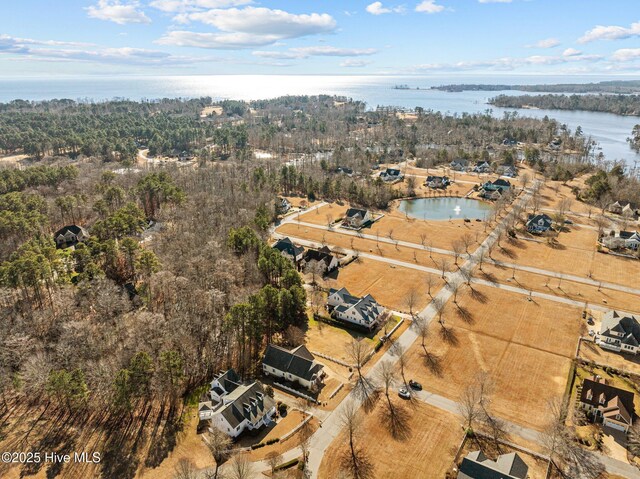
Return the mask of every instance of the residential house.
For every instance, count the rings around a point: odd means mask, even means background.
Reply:
[[[539,214],[535,215],[530,215],[528,220],[526,224],[526,228],[528,232],[536,234],[544,233],[551,229],[553,222],[552,218],[546,214]]]
[[[312,353],[303,345],[297,347],[291,350],[275,345],[268,344],[262,363],[263,371],[265,375],[279,378],[283,378],[289,381],[296,382],[309,390],[313,390],[322,384],[324,374],[323,370],[324,366],[316,361]]]
[[[511,453],[498,456],[495,461],[489,459],[480,451],[475,451],[468,454],[462,461],[459,468],[457,479],[526,479],[528,472],[528,466],[517,453]]]
[[[210,422],[212,426],[226,433],[232,438],[236,438],[246,430],[255,430],[272,423],[272,418],[276,411],[275,403],[273,399],[267,396],[261,384],[256,381],[246,385],[241,383],[234,370],[227,370],[212,381],[212,388],[210,392],[211,401],[201,402],[199,408],[199,418]]]
[[[490,181],[485,182],[481,187],[486,191],[494,191],[499,190],[502,192],[508,191],[511,187],[511,183],[507,180],[500,178],[492,182]]]
[[[354,208],[349,208],[345,214],[343,219],[342,226],[355,229],[359,229],[366,225],[373,219],[370,211],[362,209]]]
[[[638,210],[630,203],[628,203],[623,206],[621,213],[621,215],[627,218],[631,219],[635,219],[638,215]]]
[[[388,168],[381,172],[379,176],[383,181],[388,182],[392,182],[401,180],[404,178],[404,174],[398,169]]]
[[[349,177],[352,177],[354,172],[352,168],[338,166],[335,171],[339,174],[343,174]]]
[[[518,176],[517,168],[515,166],[511,165],[506,165],[501,167],[500,166],[500,171],[503,177],[514,178]]]
[[[57,249],[62,249],[74,246],[78,243],[84,241],[89,238],[89,234],[82,226],[76,225],[67,225],[55,232],[54,237]]]
[[[357,297],[350,294],[346,288],[342,288],[338,290],[332,288],[329,293],[328,304],[332,309],[332,312],[335,318],[372,330],[378,324],[385,314],[385,309],[375,301],[375,299],[369,294],[363,297]]]
[[[605,235],[599,240],[602,245],[612,250],[623,249],[629,249],[637,252],[640,248],[640,234],[636,231],[631,232],[627,231],[619,231],[611,230],[608,235]]]
[[[477,162],[473,169],[473,172],[478,173],[490,173],[492,170],[491,166],[488,162],[484,161],[481,161]]]
[[[596,421],[601,422],[606,426],[626,432],[633,425],[634,415],[634,393],[608,384],[606,383],[605,379],[598,376],[594,376],[583,381],[579,399],[580,407]]]
[[[605,349],[632,354],[638,354],[640,351],[640,324],[639,320],[636,316],[625,314],[621,314],[616,311],[609,311],[602,318],[600,330],[596,335],[595,340],[598,345]]]
[[[467,170],[469,165],[469,164],[468,160],[464,159],[455,159],[450,163],[450,167],[452,170],[462,172]]]
[[[502,196],[502,194],[500,190],[489,191],[484,189],[480,189],[479,196],[485,199],[495,201],[499,200]]]
[[[304,256],[305,251],[303,247],[295,245],[287,236],[286,238],[280,239],[273,245],[273,248],[279,251],[284,256],[288,258],[296,264],[299,264],[302,260]]]
[[[448,176],[427,176],[425,183],[426,186],[433,189],[445,189],[450,183]]]
[[[326,274],[336,269],[339,264],[337,257],[333,255],[328,247],[324,246],[318,250],[312,249],[308,249],[303,257],[302,266],[305,268],[311,268],[318,264],[323,274]]]
[[[285,198],[284,197],[280,197],[276,199],[276,204],[277,212],[280,214],[285,214],[290,210],[292,206],[290,202]]]

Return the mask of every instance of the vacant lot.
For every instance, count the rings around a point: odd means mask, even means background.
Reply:
[[[418,478],[442,478],[451,465],[462,434],[459,418],[425,404],[419,403],[411,407],[393,398],[394,403],[407,408],[410,413],[410,423],[407,430],[408,436],[402,440],[394,439],[386,428],[382,424],[381,417],[385,412],[385,400],[380,400],[374,409],[363,417],[363,422],[358,442],[374,466],[374,473],[377,478],[409,479]],[[347,442],[347,434],[343,431],[332,443],[325,453],[319,472],[319,479],[331,479],[340,477],[341,461]]]
[[[585,229],[575,229],[570,232],[560,234],[558,238],[559,245],[552,246],[544,242],[517,240],[513,244],[502,240],[501,245],[504,250],[496,246],[492,255],[496,260],[540,268],[545,270],[585,277],[591,276],[594,280],[629,286],[640,284],[640,261],[618,257],[596,252],[595,243],[597,232]]]
[[[339,205],[336,203],[331,203],[308,212],[302,212],[294,217],[300,221],[322,225],[326,225],[341,219],[349,208],[349,205]]]
[[[430,290],[434,296],[444,283],[437,275],[366,258],[361,258],[339,270],[335,279],[324,279],[324,287],[333,288],[345,287],[354,295],[359,296],[370,294],[382,305],[395,311],[410,312],[409,299],[412,295],[413,307],[413,312],[420,311],[428,304],[429,300],[427,285],[427,278],[431,276],[435,284]]]
[[[347,233],[339,228],[332,230],[326,230],[297,224],[289,223],[276,228],[277,233],[288,236],[295,242],[299,239],[316,242],[318,246],[322,244],[329,245],[332,250],[336,247],[346,250],[351,250],[383,257],[431,268],[439,269],[441,262],[445,260],[447,272],[455,269],[453,257],[449,255],[434,253],[408,246],[396,245],[382,241],[378,242],[374,239],[364,239]],[[381,239],[386,238],[381,235]]]
[[[605,350],[591,341],[583,340],[580,347],[579,357],[586,360],[595,362],[599,364],[609,366],[622,371],[633,373],[640,375],[640,357],[636,355],[623,354]]]
[[[628,311],[640,308],[637,295],[606,288],[571,281],[551,275],[538,274],[519,270],[508,267],[498,266],[485,263],[482,267],[482,272],[477,271],[476,275],[480,278],[522,288],[531,291],[536,291],[581,302],[588,302],[592,304],[599,304]]]
[[[409,351],[410,375],[422,381],[428,391],[457,400],[466,386],[482,371],[488,372],[494,384],[493,408],[496,415],[520,424],[539,429],[543,426],[547,407],[546,400],[563,394],[581,325],[580,309],[548,301],[528,302],[526,297],[491,288],[474,287],[477,292],[474,299],[467,289],[458,295],[458,305],[466,314],[465,320],[460,317],[460,311],[452,301],[448,303],[443,315],[448,335],[442,335],[443,328],[433,320],[426,343],[432,361],[427,361],[419,341]]]

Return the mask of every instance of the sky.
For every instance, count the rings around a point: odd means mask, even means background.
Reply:
[[[417,0],[406,1],[312,0],[22,0],[0,2],[0,77],[103,75],[275,74],[369,74],[424,75],[454,72],[476,74],[573,74],[626,75],[640,74],[640,0]]]

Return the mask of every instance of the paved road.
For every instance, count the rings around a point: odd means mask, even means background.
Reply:
[[[311,437],[308,467],[311,472],[311,478],[317,478],[321,462],[326,450],[342,429],[341,415],[350,401],[360,405],[363,401],[352,392],[331,412],[327,415],[316,433]],[[471,271],[477,264],[481,254],[486,254],[491,246],[496,242],[499,235],[504,229],[506,219],[498,223],[476,251],[470,255],[459,271],[447,274],[448,282],[459,283],[463,281],[462,271]],[[619,461],[599,455],[601,460],[608,471],[632,479],[639,477],[634,467]],[[438,408],[457,414],[458,412],[455,401],[431,393],[423,392],[419,397],[424,401]],[[547,295],[543,293],[531,293],[523,289],[505,285],[498,285],[484,280],[474,279],[476,283],[507,289],[515,292],[562,302],[571,301],[551,295]],[[539,433],[510,422],[508,426],[510,432],[530,441],[539,442]],[[438,274],[442,273],[435,269],[360,252],[361,256],[384,261],[401,266],[414,268]],[[407,349],[413,345],[418,337],[413,328],[408,328],[396,341]],[[372,366],[367,376],[373,379],[377,374],[382,362],[386,361],[397,362],[397,358],[388,351]],[[419,315],[427,321],[432,321],[436,314],[432,301]],[[452,294],[451,290],[445,287],[441,289],[436,296],[440,301],[445,302],[449,300]],[[283,456],[284,462],[297,457],[301,454],[297,448],[286,452]],[[263,461],[254,464],[254,470],[258,477],[261,470],[269,469],[267,464]],[[531,190],[517,201],[524,204],[531,195]],[[582,307],[583,303],[571,302]],[[513,215],[513,209],[506,217]]]

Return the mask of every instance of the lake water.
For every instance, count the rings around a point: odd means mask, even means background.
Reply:
[[[413,218],[427,220],[438,220],[461,219],[467,218],[472,220],[479,219],[484,220],[490,212],[492,208],[490,204],[477,200],[465,198],[417,198],[419,199],[401,200],[398,210]]]
[[[464,76],[456,75],[424,77],[373,76],[257,75],[213,75],[205,76],[105,77],[42,78],[0,78],[0,102],[6,102],[15,99],[40,100],[58,98],[101,100],[116,98],[126,98],[134,100],[164,98],[209,96],[215,99],[267,99],[285,95],[309,95],[320,94],[341,95],[366,102],[369,108],[380,106],[395,106],[407,108],[421,107],[450,114],[475,113],[491,110],[493,115],[500,116],[513,109],[497,108],[487,104],[487,99],[502,93],[512,95],[521,93],[516,91],[494,92],[446,92],[427,89],[431,86],[451,83],[520,84],[595,82],[612,78],[591,76],[585,77],[531,76]],[[565,124],[571,129],[581,126],[585,134],[597,141],[608,160],[624,160],[630,168],[640,161],[640,155],[632,151],[626,141],[635,124],[640,123],[640,118],[593,112],[550,110],[520,110],[519,115],[540,118],[548,116]],[[422,90],[395,90],[393,85],[405,84]]]

